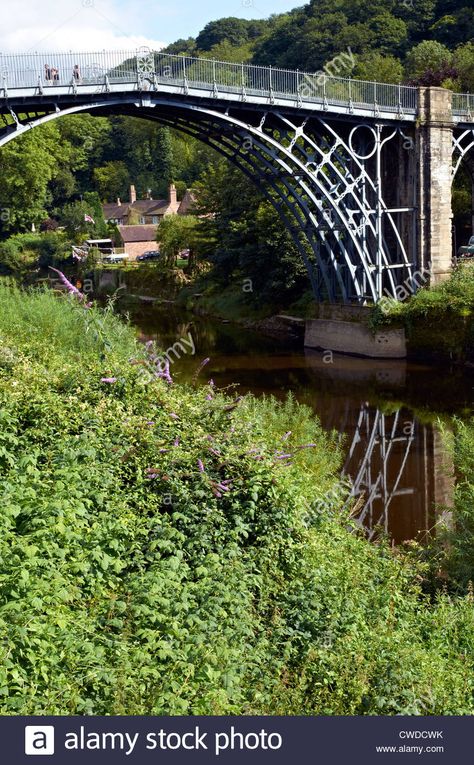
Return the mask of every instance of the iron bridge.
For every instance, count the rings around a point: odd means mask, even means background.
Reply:
[[[279,213],[305,263],[316,300],[363,303],[379,301],[385,295],[399,300],[402,290],[416,290],[419,274],[429,268],[429,248],[420,243],[426,224],[417,176],[424,161],[420,141],[420,90],[413,87],[331,77],[321,72],[311,73],[166,54],[146,49],[119,52],[0,55],[0,147],[34,128],[62,116],[87,112],[98,115],[125,114],[152,120],[200,140],[217,150],[253,181]],[[450,110],[446,118],[452,140],[449,183],[474,146],[474,95],[449,94]]]

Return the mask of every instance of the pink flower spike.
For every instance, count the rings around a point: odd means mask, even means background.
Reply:
[[[292,431],[288,431],[282,438],[281,440],[286,441],[284,440],[288,440],[286,439],[291,435]]]
[[[101,377],[101,382],[111,384],[113,384],[117,382],[117,378],[113,377],[103,377],[102,379]]]
[[[84,295],[73,285],[61,271],[53,267],[49,266],[50,270],[56,272],[59,276],[60,281],[65,285],[67,289],[70,294],[74,294],[77,298],[81,300],[81,301],[86,299]]]
[[[203,463],[201,459],[198,459],[197,461],[199,470],[201,473],[204,472],[204,467]]]

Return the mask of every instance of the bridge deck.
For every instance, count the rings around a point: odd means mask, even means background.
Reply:
[[[109,92],[115,94],[158,92],[176,97],[214,98],[230,102],[297,108],[306,111],[317,111],[375,117],[398,121],[415,121],[418,108],[418,95],[415,87],[372,82],[330,76],[323,72],[310,73],[167,54],[146,50],[132,51],[91,53],[61,53],[14,55],[0,54],[0,104],[11,99],[38,104],[38,97],[61,98],[73,95],[80,95],[89,98]],[[467,94],[453,94],[453,116],[457,122],[474,122],[474,96]]]

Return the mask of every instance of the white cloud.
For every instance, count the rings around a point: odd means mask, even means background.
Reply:
[[[0,30],[0,52],[5,53],[41,52],[122,50],[129,51],[144,46],[159,50],[165,43],[142,34],[143,20],[146,28],[146,16],[140,7],[140,0],[120,4],[113,0],[63,0],[59,3],[55,0],[43,0],[39,3],[31,3],[31,0],[16,0],[13,13],[5,15]],[[168,16],[168,11],[155,6],[153,13],[164,13]]]

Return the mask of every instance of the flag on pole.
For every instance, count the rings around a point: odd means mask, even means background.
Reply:
[[[86,214],[85,213],[84,218],[85,222],[89,222],[93,224],[95,224],[95,222],[93,218],[90,215]]]

